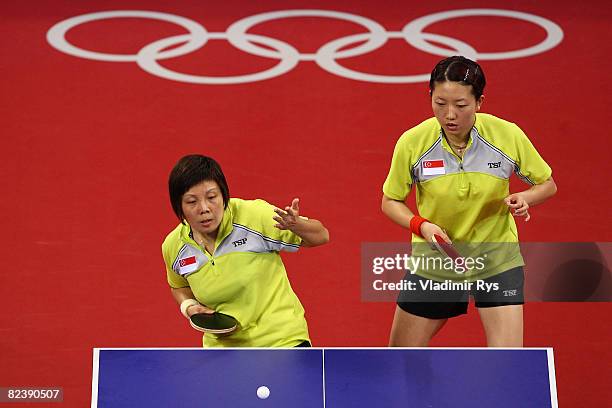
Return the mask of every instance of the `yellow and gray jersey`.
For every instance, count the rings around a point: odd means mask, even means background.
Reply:
[[[389,173],[383,187],[383,193],[391,199],[404,201],[411,190],[416,188],[416,200],[419,214],[445,229],[454,243],[504,242],[513,243],[518,242],[518,235],[514,219],[503,200],[509,195],[509,179],[513,173],[529,184],[540,184],[551,177],[552,171],[533,146],[527,137],[517,125],[488,114],[477,113],[475,123],[471,131],[467,147],[462,157],[457,156],[450,147],[436,118],[431,118],[405,132],[396,144]],[[511,267],[522,265],[520,254],[513,253],[499,265]],[[412,235],[413,242],[424,242],[422,238]]]
[[[438,139],[431,148],[421,156],[411,168],[413,182],[424,182],[443,175],[458,174],[462,172],[474,172],[486,174],[502,179],[509,179],[513,173],[530,185],[537,184],[522,173],[518,163],[500,149],[479,134],[477,128],[473,127],[471,131],[470,140],[466,151],[461,159],[450,150],[446,144],[441,131]]]
[[[263,253],[284,251],[289,252],[295,252],[301,247],[297,243],[287,242],[264,235],[258,231],[241,224],[232,223],[232,230],[219,244],[215,249],[214,253],[214,257],[201,249],[189,243],[184,243],[180,249],[172,266],[172,270],[182,277],[186,277],[200,269],[205,264],[209,262],[214,262],[214,258],[233,253]]]
[[[275,228],[274,207],[263,200],[246,200],[231,198],[220,225],[213,255],[202,250],[191,237],[189,225],[179,224],[166,238],[162,246],[168,283],[172,288],[190,287],[198,301],[217,311],[229,314],[240,322],[240,330],[230,336],[220,337],[208,334],[204,336],[204,347],[291,347],[309,339],[307,326],[302,305],[290,286],[279,251],[295,252],[300,248],[301,238],[292,232]]]

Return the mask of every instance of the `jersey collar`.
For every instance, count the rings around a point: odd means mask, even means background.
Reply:
[[[455,154],[448,141],[445,136],[444,130],[440,127],[439,137],[441,140],[442,145],[445,150],[454,155]],[[470,132],[467,145],[465,151],[466,151],[473,145],[476,138],[478,134],[478,132],[476,128],[476,124],[475,123]]]

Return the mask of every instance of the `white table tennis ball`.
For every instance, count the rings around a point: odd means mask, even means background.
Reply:
[[[257,390],[257,394],[258,398],[262,399],[266,399],[269,397],[270,393],[270,391],[268,387],[264,386],[260,386]]]

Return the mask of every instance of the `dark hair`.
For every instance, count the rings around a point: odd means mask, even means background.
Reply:
[[[462,56],[454,56],[442,60],[436,65],[432,71],[429,84],[430,96],[433,92],[436,82],[443,82],[447,81],[458,82],[464,85],[471,85],[473,94],[477,101],[482,95],[486,84],[486,80],[484,72],[478,63]]]
[[[171,171],[168,182],[170,199],[173,210],[182,223],[184,219],[184,215],[182,209],[182,197],[190,188],[204,181],[215,181],[218,185],[221,191],[225,209],[229,201],[229,189],[225,177],[219,164],[212,158],[201,155],[187,155],[180,159]]]

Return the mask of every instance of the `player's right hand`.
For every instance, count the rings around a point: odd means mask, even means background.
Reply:
[[[193,305],[188,307],[186,311],[189,317],[190,316],[191,316],[198,313],[202,313],[211,314],[215,313],[215,310],[209,308],[204,305],[200,304],[196,305]]]
[[[452,244],[451,240],[443,229],[437,225],[429,222],[424,222],[421,226],[421,233],[426,240],[431,244],[433,244],[433,235],[435,234],[440,236],[444,238],[444,239],[448,244]]]

